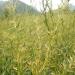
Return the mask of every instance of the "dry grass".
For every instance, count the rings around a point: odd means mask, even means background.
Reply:
[[[0,75],[75,75],[75,21],[74,23],[75,18],[75,14],[73,13],[66,14],[62,13],[63,14],[54,14],[51,18],[50,14],[47,14],[47,18],[48,28],[47,28],[43,15],[39,16],[31,15],[23,15],[13,16],[13,18],[8,19],[0,19]],[[48,29],[49,27],[49,31]]]

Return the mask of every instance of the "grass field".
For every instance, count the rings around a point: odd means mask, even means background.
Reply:
[[[61,13],[62,12],[58,13],[54,13],[51,17],[51,14],[47,13],[46,18],[42,15],[29,15],[27,14],[19,15],[7,18],[0,18],[0,75],[75,75],[75,13],[70,12],[66,13]]]

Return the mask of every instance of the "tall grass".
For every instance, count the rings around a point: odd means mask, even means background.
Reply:
[[[0,18],[0,75],[75,75],[75,21],[74,23],[75,17],[75,13],[68,12],[67,14],[65,13],[61,13],[62,12],[58,13],[53,13],[52,17],[51,14],[47,13],[45,17],[42,15],[30,15],[26,14],[22,15],[18,15],[8,18]]]

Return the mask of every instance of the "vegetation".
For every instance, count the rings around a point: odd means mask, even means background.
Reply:
[[[18,14],[30,13],[31,14],[31,13],[34,13],[34,14],[39,14],[39,11],[37,11],[35,8],[31,7],[31,6],[26,4],[20,1],[18,1],[16,2],[16,0],[10,0],[11,2],[8,1],[5,2],[5,1],[0,1],[0,16],[3,16],[3,12],[5,14],[5,16],[8,16],[7,14],[12,15],[11,13],[13,13],[13,15],[15,15],[15,11]],[[12,12],[10,13],[10,12]],[[12,2],[13,1],[13,2]]]
[[[75,75],[75,21],[75,12],[72,12],[68,10],[64,11],[59,9],[59,11],[55,12],[55,13],[51,11],[52,12],[45,12],[41,14],[37,15],[33,14],[30,15],[26,13],[24,14],[17,14],[15,17],[14,14],[11,18],[11,16],[5,17],[0,17],[0,75]]]

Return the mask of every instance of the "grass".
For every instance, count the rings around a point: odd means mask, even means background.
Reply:
[[[30,15],[26,14],[13,16],[14,17],[4,18],[0,18],[0,75],[75,75],[75,21],[75,13],[68,12],[67,14],[65,13],[61,13],[61,12],[59,13],[54,13],[51,18],[51,14],[47,13],[46,18],[42,15]],[[46,23],[47,21],[47,25]]]

